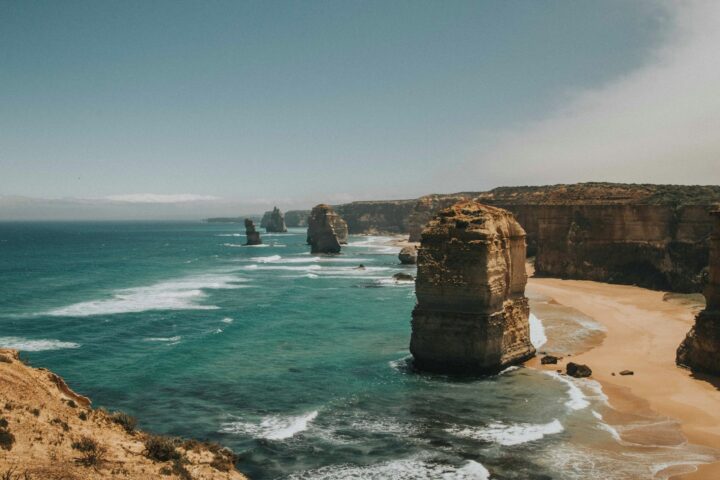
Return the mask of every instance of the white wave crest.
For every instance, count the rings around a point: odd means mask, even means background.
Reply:
[[[567,391],[569,399],[565,403],[566,407],[572,410],[581,410],[587,408],[590,404],[586,396],[578,385],[572,379],[552,371],[542,371],[546,374],[563,383],[568,387]]]
[[[107,299],[82,302],[52,310],[46,313],[52,316],[67,316],[80,317],[140,312],[154,310],[189,310],[216,309],[216,306],[199,304],[199,301],[206,297],[204,290],[213,289],[228,289],[243,288],[239,283],[242,279],[233,275],[221,274],[204,274],[161,282],[148,286],[123,289],[116,291],[111,298]]]
[[[309,425],[318,415],[318,411],[311,412],[297,416],[268,416],[263,418],[260,423],[244,422],[240,421],[236,422],[230,422],[222,424],[220,429],[221,433],[242,434],[250,435],[256,438],[261,438],[269,440],[282,440],[290,438],[299,433],[307,429]]]
[[[234,320],[230,317],[225,317],[220,321],[226,324],[229,324],[233,322]]]
[[[536,316],[532,313],[530,313],[529,317],[530,337],[532,345],[537,349],[538,349],[548,341],[545,331],[544,326],[541,320]]]
[[[515,424],[505,424],[501,422],[495,422],[483,427],[478,427],[474,428],[468,427],[447,429],[448,432],[458,436],[497,443],[504,446],[512,446],[542,439],[545,436],[563,432],[564,428],[558,419],[557,419],[545,424],[513,423]]]
[[[387,479],[400,480],[433,480],[437,479],[448,480],[489,480],[490,474],[482,464],[471,460],[466,462],[460,467],[412,458],[391,461],[367,466],[361,466],[346,464],[329,466],[290,475],[288,479],[339,480],[359,479],[368,480],[383,480]]]
[[[30,351],[34,352],[39,351],[45,351],[65,349],[75,349],[80,347],[81,345],[77,343],[50,339],[38,339],[36,340],[19,337],[0,337],[0,347],[24,351]]]
[[[180,336],[175,336],[171,337],[149,337],[144,339],[144,341],[149,342],[160,342],[175,343],[180,341],[182,337]]]

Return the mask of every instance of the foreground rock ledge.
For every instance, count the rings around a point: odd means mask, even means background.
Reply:
[[[709,267],[709,280],[703,292],[706,299],[706,307],[696,317],[695,324],[677,350],[677,363],[697,371],[720,376],[720,211],[716,210],[711,213],[714,218],[714,229],[711,235],[710,244]]]
[[[12,471],[11,479],[46,480],[154,479],[241,480],[247,478],[234,469],[232,453],[216,444],[207,444],[190,440],[178,441],[134,430],[131,417],[90,408],[90,400],[72,391],[60,377],[44,369],[31,368],[20,361],[16,350],[0,349],[0,477],[5,478]],[[166,447],[147,451],[147,445]],[[150,457],[165,455],[170,456],[162,460]]]
[[[510,212],[471,201],[462,201],[439,212],[423,231],[417,260],[418,268],[416,283],[417,304],[412,313],[412,334],[410,348],[416,368],[432,372],[474,374],[495,373],[510,365],[520,363],[535,355],[535,350],[530,341],[528,301],[524,294],[527,277],[525,270],[525,232]]]

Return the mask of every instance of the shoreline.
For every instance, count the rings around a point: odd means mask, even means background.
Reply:
[[[546,278],[528,278],[528,289],[551,298],[560,304],[576,309],[606,327],[606,336],[601,343],[585,352],[565,358],[557,365],[541,365],[538,356],[527,365],[543,370],[564,369],[564,364],[569,361],[588,364],[593,371],[592,378],[600,383],[613,409],[625,417],[650,416],[670,418],[679,422],[679,429],[690,444],[717,449],[720,443],[720,379],[704,379],[694,375],[688,370],[675,366],[675,351],[693,323],[695,313],[691,305],[662,299],[665,293],[632,286],[607,284],[589,281]],[[696,480],[720,477],[720,460],[713,463],[693,464],[698,469],[692,473],[667,471],[672,479]],[[626,369],[634,371],[634,375],[620,376],[619,372]],[[651,438],[647,444],[657,443],[657,438]]]

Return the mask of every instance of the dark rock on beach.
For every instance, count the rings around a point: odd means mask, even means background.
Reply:
[[[592,376],[592,371],[590,367],[586,365],[582,364],[578,364],[573,362],[569,362],[566,367],[566,371],[567,375],[577,378],[584,378]]]
[[[541,364],[545,365],[546,364],[557,364],[559,359],[558,357],[551,355],[546,355],[541,358]]]
[[[412,265],[417,263],[417,248],[414,246],[405,246],[400,250],[398,257],[401,263],[404,264]]]

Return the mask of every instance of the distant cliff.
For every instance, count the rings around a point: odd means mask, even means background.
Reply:
[[[308,227],[308,220],[310,216],[310,210],[293,210],[285,212],[285,223],[287,227]]]
[[[708,213],[714,204],[720,204],[720,186],[692,186],[592,183],[526,187],[501,187],[485,192],[468,192],[428,195],[413,201],[379,202],[355,202],[336,207],[347,221],[352,233],[370,233],[380,231],[409,233],[411,240],[418,241],[423,228],[436,213],[460,200],[473,199],[509,210],[514,214],[527,233],[528,256],[536,256],[536,273],[540,275],[631,284],[652,288],[686,292],[700,291],[708,256],[708,240],[712,223]]]
[[[403,233],[407,231],[406,223],[415,205],[418,200],[391,200],[389,201],[361,201],[335,206],[335,210],[348,224],[349,233],[353,234],[364,233]]]

